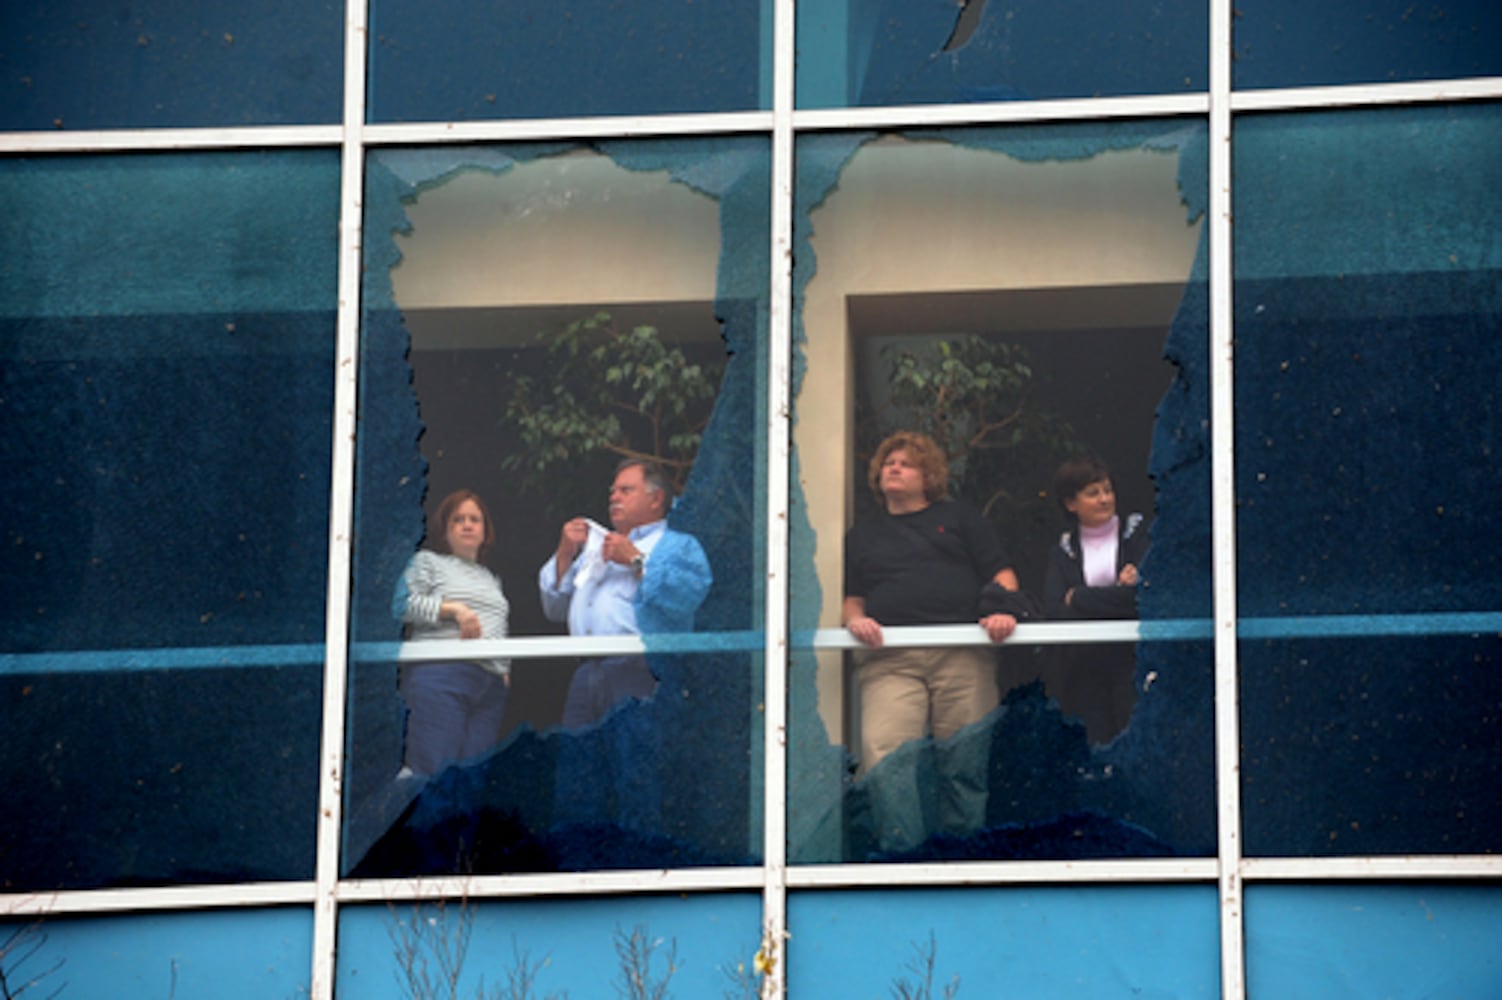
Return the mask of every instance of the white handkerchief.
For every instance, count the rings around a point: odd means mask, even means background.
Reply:
[[[575,588],[582,588],[592,576],[599,572],[603,566],[603,540],[609,529],[591,519],[586,518],[589,534],[585,544],[583,553],[580,557],[580,564],[575,576]]]

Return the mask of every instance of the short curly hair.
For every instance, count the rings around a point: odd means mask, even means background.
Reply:
[[[880,443],[870,462],[868,472],[868,484],[879,501],[885,498],[880,486],[882,466],[891,453],[898,450],[906,451],[909,460],[923,473],[925,497],[931,502],[946,498],[948,493],[948,463],[943,451],[931,437],[923,433],[911,431],[900,431],[890,435]]]

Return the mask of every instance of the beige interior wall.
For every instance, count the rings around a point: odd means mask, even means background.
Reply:
[[[995,152],[888,136],[864,147],[849,161],[834,192],[811,215],[816,268],[803,304],[808,370],[796,407],[794,439],[809,516],[817,539],[816,566],[822,590],[821,627],[840,625],[842,545],[854,502],[848,487],[854,440],[852,345],[845,304],[850,297],[878,293],[922,293],[1185,282],[1189,274],[1198,240],[1198,223],[1189,224],[1177,190],[1178,155],[1143,151],[1107,152],[1083,161],[1024,163]],[[818,686],[820,715],[835,740],[843,734],[844,696],[839,654],[821,656]],[[1159,317],[1137,317],[1169,327],[1172,310]]]
[[[645,302],[713,301],[720,248],[718,202],[668,178],[666,171],[630,172],[599,153],[581,151],[522,163],[502,173],[472,169],[422,193],[406,210],[413,229],[395,240],[404,257],[392,273],[394,300],[404,309],[459,308]]]

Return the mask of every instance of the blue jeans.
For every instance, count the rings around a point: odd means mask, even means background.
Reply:
[[[509,688],[505,677],[471,662],[433,662],[402,666],[398,686],[408,706],[408,712],[404,764],[417,774],[432,775],[450,763],[474,757],[498,744]]]

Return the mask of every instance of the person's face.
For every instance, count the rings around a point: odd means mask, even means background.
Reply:
[[[921,470],[909,456],[905,449],[899,448],[889,453],[883,461],[880,476],[880,484],[883,495],[888,501],[901,500],[916,500],[925,497],[925,477]]]
[[[614,530],[623,533],[628,533],[635,528],[654,522],[663,516],[661,492],[649,486],[645,479],[644,470],[639,466],[630,466],[618,473],[611,488],[609,496],[609,516]]]
[[[1065,502],[1066,509],[1075,515],[1083,527],[1097,527],[1109,522],[1116,512],[1116,504],[1112,482],[1108,479],[1103,479],[1088,484]]]
[[[465,499],[453,510],[448,519],[446,530],[446,541],[451,554],[473,561],[477,559],[480,548],[484,540],[485,528],[484,518],[477,504],[472,500]]]

